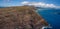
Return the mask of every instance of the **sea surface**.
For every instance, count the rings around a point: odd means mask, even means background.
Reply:
[[[50,29],[60,29],[60,9],[46,9],[48,10],[44,9],[38,9],[37,12],[40,16],[43,16],[41,17],[45,19],[45,21],[46,21],[50,24],[52,28]]]

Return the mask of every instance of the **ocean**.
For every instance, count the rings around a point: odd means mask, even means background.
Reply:
[[[40,16],[43,16],[41,17],[45,19],[45,21],[47,21],[49,23],[52,28],[50,29],[60,29],[60,9],[46,9],[48,10],[44,9],[38,9],[37,12]]]

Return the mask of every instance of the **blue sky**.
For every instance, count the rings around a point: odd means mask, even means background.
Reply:
[[[22,4],[20,3],[24,1],[35,2],[41,2],[49,4],[53,4],[59,6],[60,6],[60,0],[0,0],[0,6],[20,6]]]

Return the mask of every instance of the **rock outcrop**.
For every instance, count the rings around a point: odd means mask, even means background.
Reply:
[[[19,7],[10,7],[4,8],[0,8],[0,29],[41,29],[43,25],[44,26],[48,26],[48,23],[40,16],[35,12],[35,8],[34,7],[26,6],[21,6]]]

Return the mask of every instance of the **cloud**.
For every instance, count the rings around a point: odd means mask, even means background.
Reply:
[[[53,4],[48,4],[41,2],[31,2],[25,1],[20,3],[23,5],[27,5],[31,6],[32,5],[38,7],[50,8],[60,8],[60,6],[57,6]]]

